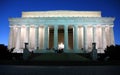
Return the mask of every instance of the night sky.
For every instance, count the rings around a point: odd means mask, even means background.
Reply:
[[[9,25],[8,18],[22,17],[21,16],[21,12],[24,11],[40,11],[57,10],[71,10],[88,11],[100,11],[102,12],[102,16],[105,17],[115,17],[114,25],[114,29],[115,43],[120,45],[120,0],[0,0],[0,44],[3,44],[8,45],[9,29]]]

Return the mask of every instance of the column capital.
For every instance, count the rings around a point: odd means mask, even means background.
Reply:
[[[58,29],[58,25],[54,25],[53,27]]]
[[[34,26],[36,27],[34,28],[38,30],[39,28],[39,26]]]
[[[102,26],[100,27],[105,28],[107,26]]]
[[[114,27],[114,25],[103,25],[106,27]]]
[[[31,25],[28,27],[35,27],[35,25]]]
[[[44,28],[48,28],[49,27],[45,25]]]
[[[78,25],[73,25],[73,27],[78,28]]]
[[[35,26],[35,28],[38,28],[40,26]]]
[[[83,29],[87,29],[88,26],[83,26]]]
[[[115,27],[112,25],[108,26],[111,27]]]
[[[92,25],[92,27],[96,28],[98,26],[96,25]]]
[[[64,25],[64,28],[68,28],[68,25]]]

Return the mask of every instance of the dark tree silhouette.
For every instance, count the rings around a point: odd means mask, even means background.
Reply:
[[[11,54],[14,48],[13,48],[9,51],[7,47],[8,46],[3,45],[5,44],[0,44],[0,59],[6,60],[7,59],[11,59],[12,58]]]
[[[115,45],[117,46],[112,45],[108,47],[107,45],[107,48],[105,50],[105,55],[111,59],[109,60],[120,60],[120,45]]]

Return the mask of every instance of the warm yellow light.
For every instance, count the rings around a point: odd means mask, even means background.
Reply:
[[[64,49],[64,44],[61,42],[62,43],[58,44],[58,49]]]

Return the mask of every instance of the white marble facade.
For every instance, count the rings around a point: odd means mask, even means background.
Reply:
[[[108,17],[101,17],[101,12],[99,11],[41,11],[39,12],[23,12],[22,14],[22,18],[11,18],[9,19],[10,25],[10,29],[9,48],[10,49],[14,47],[16,47],[15,48],[14,52],[21,53],[23,52],[24,44],[25,43],[29,43],[29,47],[28,45],[30,51],[41,50],[46,50],[46,48],[49,48],[49,28],[54,28],[54,48],[58,48],[58,30],[60,26],[63,26],[64,32],[64,43],[63,41],[64,47],[64,52],[69,53],[70,51],[68,45],[68,28],[70,25],[73,29],[73,48],[72,52],[79,53],[82,51],[89,52],[92,50],[92,43],[95,42],[96,44],[98,54],[99,53],[103,53],[106,46],[114,45],[114,34],[113,30],[114,22],[113,24],[114,18]]]

